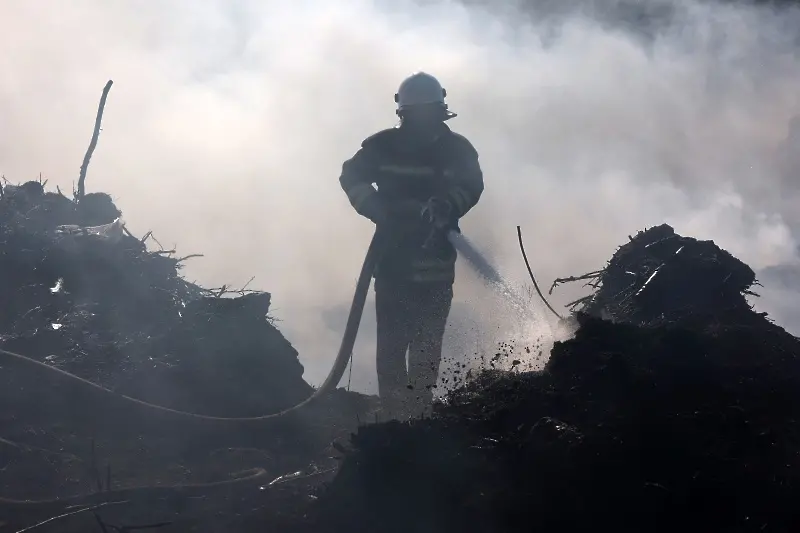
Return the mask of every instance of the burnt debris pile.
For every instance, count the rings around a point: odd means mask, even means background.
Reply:
[[[333,473],[330,446],[335,439],[346,436],[374,407],[374,399],[340,389],[308,409],[270,422],[248,423],[214,422],[167,413],[121,399],[121,394],[179,411],[223,417],[252,417],[277,412],[305,400],[314,390],[304,379],[297,353],[270,318],[270,293],[251,290],[204,289],[180,276],[184,259],[161,247],[150,233],[139,239],[127,230],[110,196],[102,193],[85,194],[77,202],[34,181],[17,186],[5,184],[0,192],[0,348],[33,359],[40,365],[0,353],[0,529],[20,530],[62,514],[53,528],[63,532],[97,530],[127,531],[133,525],[175,523],[169,531],[237,531],[236,523],[264,508],[279,510],[267,522],[282,521],[281,514],[302,513],[303,499],[292,498],[308,473],[311,482],[320,482]],[[96,512],[108,525],[99,525],[91,512],[72,514],[75,509],[91,510],[96,502],[124,501]],[[113,395],[41,367],[42,363],[114,391]],[[258,488],[287,476],[291,482],[277,484],[267,492]],[[262,518],[254,530],[264,530]]]
[[[576,302],[572,307],[588,314],[612,320],[642,325],[653,325],[679,322],[683,320],[717,322],[726,324],[758,321],[761,315],[752,312],[745,296],[754,294],[749,290],[756,281],[755,274],[751,268],[711,241],[704,241],[678,235],[670,225],[663,224],[640,232],[617,250],[604,269],[581,276],[557,280],[554,284],[572,280],[586,280],[596,289],[594,293]]]
[[[165,250],[148,251],[146,239],[138,239],[125,230],[120,212],[106,193],[86,194],[78,203],[58,193],[48,192],[36,180],[18,186],[5,185],[0,203],[0,290],[5,297],[0,312],[0,346],[54,366],[127,395],[174,408],[221,416],[243,416],[261,414],[289,406],[309,396],[312,388],[302,379],[303,369],[293,348],[268,318],[270,294],[252,291],[232,298],[189,283],[179,275],[182,259]],[[17,403],[23,394],[42,394],[42,390],[27,383],[20,376],[49,380],[54,378],[41,370],[18,373],[7,373],[2,395]]]
[[[556,344],[544,371],[524,373],[488,372],[453,394],[433,419],[404,424],[395,422],[362,427],[354,437],[336,478],[315,507],[315,521],[326,531],[508,532],[537,531],[794,531],[800,524],[796,508],[800,495],[800,341],[750,308],[744,295],[754,281],[752,270],[713,243],[677,236],[669,226],[659,226],[639,234],[618,250],[605,269],[590,276],[596,290],[575,316],[580,327],[572,340]]]

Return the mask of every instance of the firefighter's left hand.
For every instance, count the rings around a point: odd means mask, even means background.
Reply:
[[[452,212],[452,206],[449,201],[436,197],[431,197],[428,201],[422,211],[423,218],[430,223],[439,228],[443,228],[450,224]]]

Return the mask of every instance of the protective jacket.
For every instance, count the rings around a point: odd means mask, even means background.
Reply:
[[[402,127],[383,130],[367,138],[353,157],[344,162],[340,178],[340,183],[354,209],[360,214],[376,222],[378,231],[385,231],[390,241],[386,250],[375,271],[376,282],[381,281],[443,282],[452,284],[455,276],[456,251],[443,232],[439,232],[434,242],[428,240],[432,233],[432,226],[421,218],[420,209],[432,196],[449,201],[452,207],[450,225],[446,230],[459,230],[457,221],[476,205],[484,189],[483,175],[477,152],[469,140],[442,124],[443,131],[434,142],[421,147],[415,146]],[[423,247],[427,240],[429,246]]]

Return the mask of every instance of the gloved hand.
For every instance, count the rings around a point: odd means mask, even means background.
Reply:
[[[426,221],[438,228],[444,228],[451,223],[452,208],[452,204],[448,201],[438,197],[433,197],[428,200],[423,209],[421,215]]]

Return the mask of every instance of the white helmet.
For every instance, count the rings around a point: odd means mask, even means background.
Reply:
[[[401,83],[395,96],[395,101],[397,105],[397,114],[399,114],[405,109],[419,105],[440,104],[443,109],[447,110],[449,106],[445,103],[446,91],[435,77],[424,72],[416,72],[408,77]],[[456,116],[456,114],[448,111],[446,119]]]

